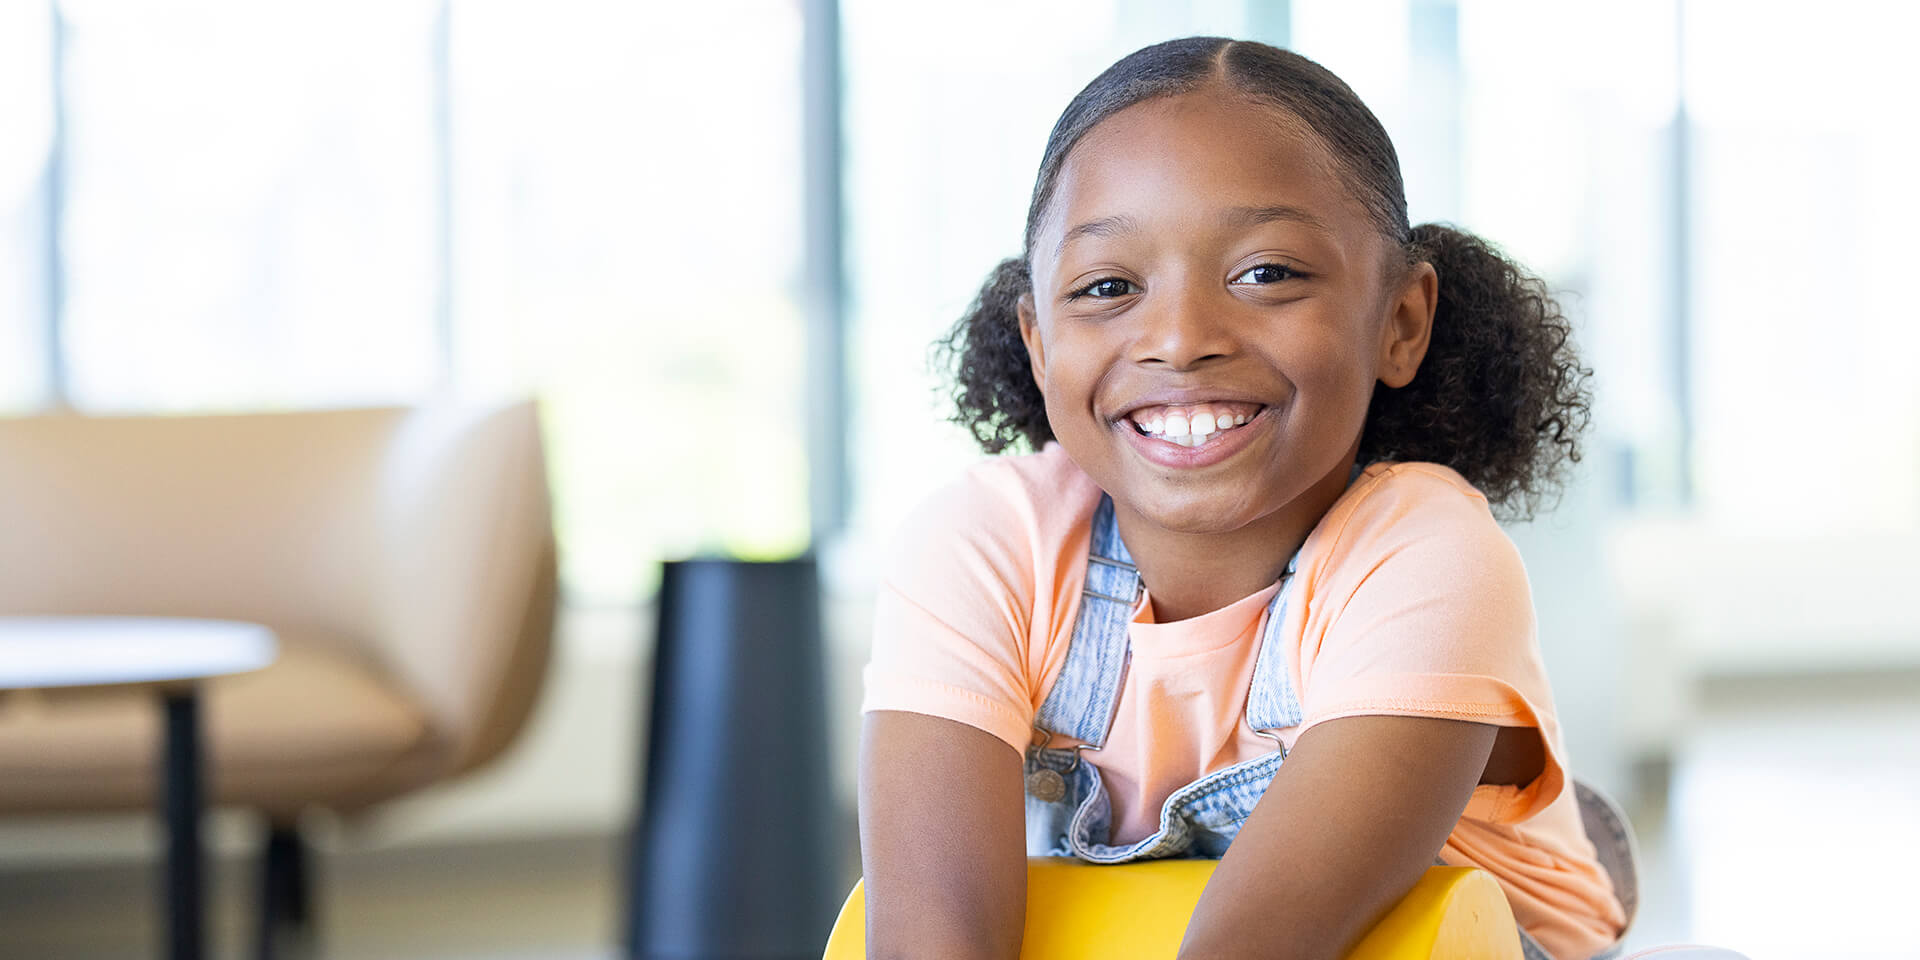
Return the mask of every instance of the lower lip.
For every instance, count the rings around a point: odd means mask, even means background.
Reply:
[[[1194,447],[1187,447],[1142,434],[1135,428],[1131,420],[1123,418],[1116,427],[1124,432],[1136,450],[1148,460],[1160,466],[1177,469],[1197,469],[1220,463],[1245,447],[1252,441],[1256,426],[1262,426],[1271,408],[1265,408],[1244,424],[1219,434],[1205,443]]]

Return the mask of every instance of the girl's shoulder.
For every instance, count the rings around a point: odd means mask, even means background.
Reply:
[[[1058,575],[1062,544],[1087,541],[1091,515],[1102,492],[1055,443],[1033,454],[988,456],[968,467],[957,477],[925,498],[896,531],[887,561],[889,571],[934,568],[951,572],[969,566],[976,572],[991,571],[995,580],[1007,583],[1048,580]]]
[[[1318,580],[1340,573],[1363,579],[1385,562],[1401,566],[1419,562],[1448,568],[1469,561],[1517,567],[1519,553],[1491,511],[1487,497],[1453,469],[1439,463],[1382,461],[1368,465],[1322,518],[1301,549],[1300,566]]]
[[[1366,465],[1318,524],[1313,535],[1315,539],[1338,541],[1351,534],[1355,527],[1375,528],[1413,525],[1425,528],[1452,527],[1470,530],[1499,530],[1486,496],[1455,470],[1443,464],[1420,461],[1381,461]]]
[[[1349,494],[1364,497],[1384,495],[1451,499],[1456,498],[1485,507],[1488,503],[1487,497],[1453,468],[1439,463],[1423,461],[1377,461],[1366,466],[1349,489]]]
[[[1101,491],[1053,445],[1034,454],[992,457],[978,462],[922,502],[897,529],[880,567],[867,709],[908,709],[950,717],[994,733],[1023,750],[1030,731],[1035,681],[1064,652],[1062,626],[1079,597],[1091,516]]]

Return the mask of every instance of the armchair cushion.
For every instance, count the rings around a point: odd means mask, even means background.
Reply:
[[[262,671],[208,680],[202,712],[208,749],[210,799],[291,815],[310,803],[349,809],[402,791],[423,777],[437,755],[445,752],[415,700],[374,668],[342,652],[352,646],[333,639],[282,635],[279,658]],[[0,787],[0,813],[140,808],[156,796],[160,712],[154,691],[144,686],[11,691],[0,695]]]

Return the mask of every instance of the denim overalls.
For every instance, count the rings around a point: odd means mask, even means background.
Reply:
[[[1094,517],[1088,569],[1079,611],[1063,667],[1035,717],[1035,744],[1026,753],[1027,849],[1031,855],[1069,856],[1104,864],[1173,856],[1221,857],[1262,795],[1286,755],[1273,731],[1299,725],[1302,711],[1285,666],[1281,644],[1273,642],[1289,592],[1295,563],[1290,561],[1268,610],[1248,701],[1246,720],[1252,730],[1275,737],[1275,752],[1226,767],[1178,789],[1164,803],[1157,832],[1131,845],[1110,845],[1111,803],[1096,767],[1079,761],[1082,750],[1103,748],[1118,701],[1129,652],[1129,624],[1141,590],[1140,576],[1119,536],[1111,499],[1103,495]],[[1054,733],[1082,742],[1082,747],[1055,748],[1045,745]]]
[[[1276,637],[1284,618],[1298,557],[1290,559],[1265,616],[1244,718],[1250,730],[1274,738],[1274,752],[1212,772],[1174,791],[1164,802],[1156,831],[1138,842],[1110,845],[1111,802],[1097,767],[1081,761],[1081,751],[1103,748],[1112,723],[1129,656],[1129,624],[1141,591],[1141,578],[1120,538],[1111,498],[1103,495],[1093,518],[1088,568],[1080,607],[1063,667],[1035,717],[1035,738],[1025,757],[1027,851],[1035,856],[1070,856],[1102,865],[1166,857],[1221,858],[1287,756],[1276,731],[1299,725],[1303,712],[1285,663],[1284,646]],[[1553,960],[1523,929],[1522,948],[1526,960]],[[1055,734],[1079,741],[1081,746],[1058,748],[1047,745]],[[1616,943],[1602,958],[1619,953]]]

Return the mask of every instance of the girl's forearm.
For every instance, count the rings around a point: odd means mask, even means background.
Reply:
[[[883,711],[869,714],[863,731],[860,786],[860,824],[869,957],[951,960],[1015,960],[1019,955],[1025,916],[1026,867],[1020,755],[992,735],[953,721],[912,713]]]
[[[1179,955],[1184,958],[1329,958],[1342,956],[1418,882],[1456,823],[1484,769],[1494,743],[1496,728],[1474,723],[1406,717],[1355,717],[1326,722],[1305,732],[1213,874],[1191,920]]]

